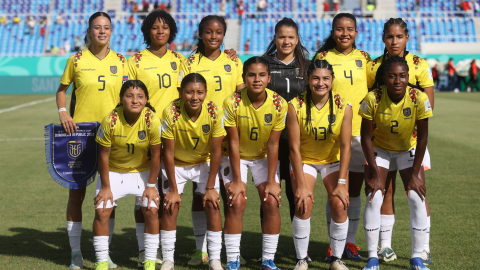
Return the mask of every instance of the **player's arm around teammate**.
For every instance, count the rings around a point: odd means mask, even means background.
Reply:
[[[403,57],[409,66],[409,84],[424,91],[427,95],[431,104],[433,111],[434,103],[434,92],[433,87],[434,83],[430,67],[425,60],[407,51],[407,45],[409,38],[407,23],[400,18],[390,18],[384,25],[383,34],[382,39],[385,45],[384,54],[372,61],[368,65],[368,85],[369,89],[375,89],[382,80],[383,68],[383,61],[389,57],[398,56]],[[386,191],[381,211],[380,248],[378,253],[379,259],[386,261],[391,261],[396,259],[397,257],[391,246],[392,238],[392,233],[395,220],[394,213],[394,202],[393,198],[395,191],[397,168],[393,166],[389,168],[386,185]],[[427,220],[428,226],[422,258],[425,264],[431,264],[429,243],[430,229],[430,214],[427,200],[426,202],[427,212],[428,216]],[[420,172],[424,176],[425,170],[431,169],[430,160],[430,156],[427,149]]]
[[[181,206],[181,199],[186,181],[192,181],[197,183],[195,192],[201,195],[203,200],[202,205],[206,208],[208,249],[210,260],[210,269],[217,270],[222,270],[220,261],[221,245],[222,223],[220,211],[218,170],[220,166],[221,152],[221,146],[225,133],[222,121],[222,110],[213,102],[205,100],[207,93],[207,83],[203,76],[197,73],[191,73],[182,80],[180,98],[176,100],[165,108],[162,119],[162,136],[164,143],[164,174],[163,191],[165,195],[161,224],[163,261],[162,269],[167,270],[174,268],[174,252],[175,248],[177,215]]]
[[[144,269],[150,270],[155,269],[155,262],[159,241],[159,231],[158,210],[160,197],[157,190],[157,178],[160,167],[161,142],[160,137],[160,121],[154,114],[155,110],[148,102],[148,90],[142,82],[137,80],[130,80],[123,85],[120,94],[120,103],[114,110],[105,117],[99,130],[96,139],[100,146],[99,165],[100,179],[97,183],[95,202],[96,211],[93,227],[94,236],[93,240],[96,256],[96,270],[109,270],[108,260],[108,220],[117,200],[127,195],[136,195],[136,205],[140,205],[146,220],[144,235],[145,254]]]
[[[246,88],[237,91],[225,99],[223,106],[225,111],[224,115],[229,144],[229,161],[222,161],[222,170],[225,187],[227,192],[229,208],[225,222],[225,241],[227,253],[227,270],[239,269],[240,240],[243,228],[243,214],[245,209],[247,196],[246,190],[247,172],[250,168],[260,198],[265,217],[262,227],[263,238],[262,269],[278,269],[273,262],[278,243],[281,222],[279,208],[281,201],[281,192],[278,174],[278,147],[280,135],[285,126],[286,114],[288,109],[286,101],[276,93],[266,88],[271,76],[268,61],[261,57],[253,57],[245,62],[243,74]]]
[[[326,60],[313,60],[307,70],[307,77],[308,83],[306,92],[290,101],[287,121],[292,169],[292,185],[295,196],[295,216],[292,222],[292,228],[295,247],[297,254],[297,264],[295,269],[304,270],[309,267],[306,261],[310,231],[310,220],[313,204],[313,195],[317,174],[320,173],[328,195],[332,216],[332,221],[330,225],[330,243],[332,250],[331,270],[347,269],[341,260],[348,231],[348,225],[347,210],[349,205],[348,184],[348,167],[350,159],[350,151],[352,112],[351,104],[347,103],[340,95],[332,93],[332,86],[334,75],[332,66]]]
[[[360,194],[364,179],[364,170],[365,158],[361,149],[360,134],[361,117],[356,113],[362,100],[368,92],[367,83],[367,63],[371,60],[369,54],[356,48],[355,42],[358,32],[356,28],[356,19],[352,14],[346,13],[339,13],[334,18],[332,22],[332,29],[330,35],[324,42],[321,48],[318,50],[314,59],[323,59],[328,61],[333,67],[334,72],[336,76],[333,86],[333,90],[352,104],[353,113],[352,126],[351,151],[351,157],[349,165],[349,184],[350,206],[348,210],[349,224],[349,229],[344,253],[348,259],[355,260],[362,260],[361,256],[356,251],[360,249],[356,244],[355,238],[361,213],[361,199]],[[327,226],[329,227],[331,218],[330,208],[327,200],[326,211]],[[328,249],[325,261],[330,261],[331,249]]]
[[[116,107],[119,101],[119,93],[122,83],[128,79],[125,57],[111,50],[109,44],[112,33],[111,20],[108,14],[101,12],[95,12],[89,19],[87,33],[85,37],[86,49],[80,51],[71,56],[68,60],[56,94],[60,120],[66,132],[71,133],[76,131],[76,122],[101,122],[106,114]],[[69,190],[69,197],[67,209],[67,228],[72,252],[71,269],[79,269],[83,267],[83,260],[80,248],[82,225],[82,206],[85,196],[86,188]],[[70,115],[66,109],[66,92],[70,84],[73,84],[70,106]],[[113,211],[109,222],[110,230],[110,242],[113,235],[115,210]],[[116,265],[109,259],[109,266],[115,269]]]
[[[368,164],[365,168],[367,202],[365,206],[364,221],[365,235],[369,257],[368,263],[364,270],[375,270],[379,269],[377,250],[380,226],[380,210],[383,200],[382,196],[384,192],[387,173],[391,163],[395,164],[400,172],[410,208],[410,226],[412,242],[412,253],[410,263],[410,269],[429,269],[424,266],[421,258],[427,225],[427,216],[424,199],[426,192],[423,176],[419,174],[426,148],[428,132],[428,118],[432,116],[432,110],[427,95],[417,89],[408,87],[409,71],[408,65],[404,58],[398,56],[394,56],[385,61],[383,77],[381,87],[370,92],[362,102],[359,113],[362,117],[362,147]]]

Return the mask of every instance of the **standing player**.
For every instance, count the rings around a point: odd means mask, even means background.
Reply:
[[[154,270],[159,240],[159,229],[158,210],[160,197],[158,193],[157,179],[160,168],[161,141],[160,136],[160,119],[154,115],[155,110],[149,103],[149,94],[146,87],[140,80],[129,80],[122,87],[120,91],[120,102],[116,108],[104,117],[96,139],[100,145],[99,166],[100,178],[97,184],[95,200],[96,210],[93,228],[94,235],[93,240],[96,257],[96,270],[108,270],[108,219],[118,199],[128,195],[136,195],[136,200],[135,204],[140,206],[147,222],[144,231],[145,259],[143,266],[145,270]]]
[[[89,25],[85,39],[87,49],[78,52],[72,56],[68,60],[57,91],[57,105],[61,123],[67,133],[72,133],[77,130],[75,123],[80,122],[101,122],[105,115],[113,109],[119,101],[118,94],[123,82],[128,79],[128,71],[125,57],[111,50],[109,41],[112,34],[111,21],[109,15],[103,12],[96,12],[89,19]],[[86,190],[86,188],[75,190],[69,190],[69,197],[67,209],[67,228],[72,254],[70,269],[83,269],[83,259],[80,247],[80,238],[82,230],[82,206]],[[66,109],[66,91],[72,82],[73,86],[69,115]],[[110,242],[113,234],[115,213],[113,209],[109,222]],[[115,264],[108,258],[110,268],[116,268]]]
[[[317,52],[314,59],[326,60],[331,64],[336,75],[333,85],[333,90],[352,104],[353,113],[358,111],[360,103],[368,92],[367,83],[367,62],[371,61],[370,56],[366,52],[356,49],[355,44],[355,40],[358,32],[356,29],[356,19],[352,14],[344,13],[338,13],[333,20],[331,33],[322,46]],[[348,259],[361,260],[361,256],[358,253],[359,248],[355,244],[355,237],[361,212],[361,202],[360,191],[363,183],[364,175],[364,168],[365,159],[361,148],[360,137],[360,133],[361,117],[354,113],[352,123],[351,153],[351,157],[349,165],[349,186],[350,204],[348,210],[349,226],[345,253]],[[331,216],[329,204],[327,200],[326,212],[327,226],[330,227]],[[331,251],[329,247],[325,261],[330,261]]]
[[[167,49],[168,44],[172,43],[178,31],[176,23],[170,14],[163,10],[155,10],[148,15],[143,22],[141,28],[147,48],[135,54],[128,59],[129,71],[129,78],[139,80],[145,83],[150,92],[150,103],[159,111],[160,117],[163,110],[172,100],[178,98],[177,83],[179,72],[185,59],[183,55],[171,50]],[[135,212],[136,228],[137,239],[139,247],[139,259],[138,266],[141,267],[144,259],[143,233],[145,225],[145,221],[141,211],[138,207]],[[159,253],[156,262],[161,264],[161,253]],[[159,213],[161,218],[162,207]]]
[[[306,261],[310,231],[310,220],[313,204],[313,195],[317,174],[320,173],[327,191],[331,209],[332,219],[330,226],[330,244],[332,251],[330,269],[337,270],[349,270],[341,260],[345,245],[348,228],[347,208],[349,204],[348,185],[348,165],[350,157],[352,110],[351,104],[346,101],[340,95],[332,93],[332,83],[334,79],[333,67],[326,60],[314,60],[309,66],[307,72],[308,83],[306,91],[290,101],[287,123],[289,136],[290,154],[294,177],[292,184],[295,194],[296,211],[292,224],[292,228],[297,258],[297,264],[294,270],[305,270],[309,268]]]
[[[377,251],[381,222],[381,209],[388,171],[391,163],[395,164],[401,175],[410,208],[410,226],[412,246],[412,253],[410,263],[410,269],[429,269],[424,266],[421,257],[424,245],[427,226],[427,214],[424,199],[426,191],[424,176],[420,172],[427,144],[428,128],[428,118],[432,116],[432,109],[427,95],[419,90],[408,86],[409,76],[409,69],[408,64],[403,57],[393,56],[384,61],[382,81],[375,81],[380,87],[368,93],[361,105],[359,112],[363,119],[361,128],[362,146],[368,164],[365,169],[367,202],[365,206],[364,217],[365,235],[369,258],[365,270],[379,270],[379,264]]]
[[[201,195],[207,218],[207,228],[208,250],[211,270],[223,270],[220,260],[222,244],[222,221],[220,211],[219,188],[218,172],[221,159],[221,146],[225,133],[222,121],[223,113],[214,102],[205,100],[207,93],[207,83],[203,76],[197,73],[190,73],[182,80],[180,93],[181,98],[177,99],[164,109],[162,120],[162,136],[164,143],[164,170],[163,191],[165,195],[161,229],[162,248],[164,261],[162,270],[174,269],[174,254],[176,238],[176,227],[177,217],[185,184],[190,180],[197,183],[195,192]]]
[[[203,18],[199,24],[198,30],[199,34],[198,46],[191,56],[186,59],[179,76],[178,84],[180,84],[182,78],[190,73],[199,73],[206,79],[208,88],[206,100],[212,101],[216,104],[223,104],[223,100],[236,90],[244,87],[242,75],[242,64],[239,58],[230,59],[228,55],[220,50],[227,28],[224,18],[214,15],[210,15]],[[194,194],[192,204],[192,220],[196,246],[196,252],[193,257],[188,263],[190,265],[199,265],[208,261],[206,241],[206,218],[202,203],[201,196]]]
[[[281,194],[278,172],[278,151],[280,135],[285,126],[285,121],[287,110],[287,103],[280,95],[266,88],[271,78],[268,61],[261,57],[252,57],[246,61],[243,70],[243,78],[247,87],[237,91],[225,99],[223,104],[224,110],[224,122],[228,137],[229,159],[222,158],[222,170],[225,187],[227,192],[229,208],[225,221],[225,241],[227,256],[227,270],[235,270],[240,268],[240,244],[243,227],[243,214],[245,209],[247,196],[246,192],[247,172],[250,170],[260,197],[265,218],[262,224],[263,242],[262,269],[278,270],[273,260],[277,249],[281,222],[279,209]]]
[[[267,88],[276,92],[286,100],[290,100],[304,92],[307,84],[306,76],[306,68],[311,62],[304,57],[309,54],[301,42],[297,24],[291,18],[284,18],[275,25],[275,35],[263,56],[269,62],[269,66],[272,76],[272,78]],[[295,208],[292,187],[290,180],[289,168],[290,166],[287,130],[285,128],[280,139],[279,153],[280,169],[280,179],[285,180],[285,188],[290,210],[290,217],[292,221],[295,213]],[[261,217],[263,216],[261,211]]]
[[[409,39],[408,28],[406,23],[400,18],[390,18],[384,25],[384,32],[382,38],[385,44],[384,54],[372,61],[368,65],[368,88],[373,89],[378,88],[378,85],[374,85],[375,81],[380,82],[383,71],[383,61],[390,57],[397,56],[403,57],[409,66],[409,84],[425,92],[429,98],[432,108],[434,107],[434,84],[431,70],[427,62],[423,59],[406,51],[406,45]],[[391,246],[392,233],[395,220],[394,213],[394,202],[393,198],[395,190],[395,183],[397,171],[394,166],[389,169],[389,173],[387,179],[387,191],[385,195],[381,210],[380,248],[378,254],[379,258],[385,261],[391,261],[396,259],[397,257]],[[425,265],[430,265],[431,261],[429,244],[430,228],[430,211],[426,200],[427,214],[427,230],[422,258]],[[430,169],[430,156],[427,148],[420,172],[423,176],[425,170]],[[376,81],[376,76],[380,76]]]

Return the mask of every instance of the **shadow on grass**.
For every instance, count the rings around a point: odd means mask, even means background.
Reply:
[[[15,257],[30,257],[60,265],[68,266],[70,263],[70,248],[67,234],[65,228],[58,228],[57,231],[46,232],[28,228],[17,227],[8,229],[16,234],[12,236],[0,236],[0,241],[1,245],[0,254]],[[135,228],[125,228],[120,231],[115,231],[110,249],[112,260],[121,267],[136,269],[137,263],[138,247],[135,232]],[[176,266],[195,269],[195,267],[188,266],[187,262],[193,257],[195,245],[192,228],[184,226],[177,226],[177,238],[175,256]],[[252,269],[261,269],[261,264],[257,263],[257,259],[261,257],[262,251],[262,233],[256,232],[244,231],[242,235],[241,248],[241,254],[248,262],[245,268]],[[278,249],[275,259],[275,262],[280,265],[289,266],[293,268],[295,264],[295,249],[293,243],[293,239],[289,236],[280,235]],[[91,268],[95,259],[95,255],[93,247],[93,235],[92,231],[83,230],[81,240],[81,247],[84,260],[91,263],[85,263],[85,268]],[[324,252],[328,249],[328,243],[310,241],[309,251],[316,254]],[[225,247],[222,248],[222,262],[226,262]],[[207,266],[200,266],[196,269],[203,269]],[[290,224],[284,224],[284,226],[290,226]],[[324,258],[314,258],[319,260]]]

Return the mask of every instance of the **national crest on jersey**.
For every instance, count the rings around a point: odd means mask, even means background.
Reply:
[[[290,101],[296,112],[296,116],[300,131],[300,151],[302,158],[302,162],[308,164],[327,164],[339,161],[340,157],[340,137],[343,120],[347,104],[351,106],[343,97],[338,94],[333,95],[332,109],[330,106],[330,100],[325,103],[321,109],[317,108],[311,99],[307,99],[306,93],[303,93]],[[333,133],[328,132],[330,125]],[[304,106],[305,102],[309,102],[309,106]],[[307,123],[308,115],[310,115],[310,119]],[[309,108],[310,113],[307,112]]]
[[[217,137],[221,137],[225,135],[225,131],[222,125],[221,121],[217,121],[217,117],[222,117],[222,113],[217,110],[217,105],[210,101],[204,101],[201,106],[201,111],[197,118],[193,121],[187,113],[184,100],[180,98],[172,102],[170,106],[163,111],[162,122],[162,138],[175,141],[174,158],[176,166],[189,166],[206,162],[210,160],[211,144],[212,138]]]
[[[160,123],[158,118],[154,118],[153,115],[149,116],[144,116],[152,113],[149,108],[144,108],[141,113],[142,114],[137,121],[131,125],[126,121],[124,114],[124,107],[120,106],[112,111],[102,121],[96,140],[100,145],[110,148],[109,163],[109,170],[124,173],[145,171],[150,169],[150,159],[149,154],[150,146],[161,144],[160,133]]]
[[[373,121],[374,125],[374,129],[372,135],[372,142],[373,146],[390,152],[402,152],[407,151],[416,146],[416,125],[416,121],[428,118],[432,116],[432,112],[427,95],[419,90],[412,88],[407,88],[404,97],[396,103],[391,100],[388,95],[386,86],[384,85],[367,94],[358,113],[365,119]]]

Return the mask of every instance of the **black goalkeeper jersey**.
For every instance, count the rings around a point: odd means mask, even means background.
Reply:
[[[299,74],[299,69],[296,61],[293,61],[288,65],[284,63],[276,58],[275,54],[271,54],[263,57],[268,60],[271,74],[271,80],[267,87],[282,96],[285,100],[289,101],[305,91],[305,88],[308,83],[306,77],[306,71],[310,63],[310,61],[306,59],[305,68],[305,75]],[[282,133],[280,140],[280,144],[288,144],[287,129],[286,127]]]

